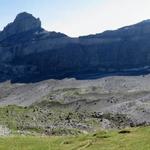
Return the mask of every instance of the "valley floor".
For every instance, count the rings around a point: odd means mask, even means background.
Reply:
[[[149,150],[150,148],[150,142],[149,144],[150,138],[150,127],[142,127],[140,128],[135,128],[125,129],[121,131],[115,130],[117,131],[100,131],[96,133],[87,134],[83,134],[76,136],[51,136],[49,137],[45,136],[41,137],[33,136],[21,136],[5,137],[1,137],[0,140],[0,150]]]

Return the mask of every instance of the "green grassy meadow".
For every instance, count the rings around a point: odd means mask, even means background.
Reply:
[[[87,134],[83,134],[76,136],[52,136],[48,137],[44,136],[39,137],[35,136],[22,136],[2,137],[0,139],[0,150],[150,150],[150,127],[144,127],[140,128],[135,128],[123,130],[123,134],[118,131],[100,131],[95,133]]]

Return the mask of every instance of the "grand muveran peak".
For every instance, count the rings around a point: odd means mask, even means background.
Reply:
[[[4,29],[1,34],[2,34],[1,37],[1,39],[4,39],[12,35],[17,34],[24,32],[26,32],[32,30],[37,30],[41,28],[41,22],[39,18],[36,18],[30,14],[26,12],[21,12],[23,13],[18,14],[13,22],[8,24]]]

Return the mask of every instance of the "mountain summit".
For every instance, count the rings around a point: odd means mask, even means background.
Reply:
[[[18,14],[15,19],[14,22],[11,23],[7,25],[4,29],[1,34],[1,38],[0,39],[2,39],[2,40],[12,35],[17,34],[24,32],[27,32],[28,31],[41,29],[41,22],[39,18],[36,18],[32,16],[33,15],[25,12],[22,13]]]

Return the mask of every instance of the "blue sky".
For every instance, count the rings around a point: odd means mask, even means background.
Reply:
[[[65,33],[71,36],[87,35],[88,34],[101,32],[107,29],[115,29],[120,27],[126,25],[132,24],[150,18],[150,0],[0,0],[0,19],[1,21],[0,26],[0,30],[2,30],[4,26],[10,22],[12,22],[17,14],[24,11],[31,13],[35,16],[40,18],[42,22],[42,26],[47,30],[52,31],[56,31]]]

